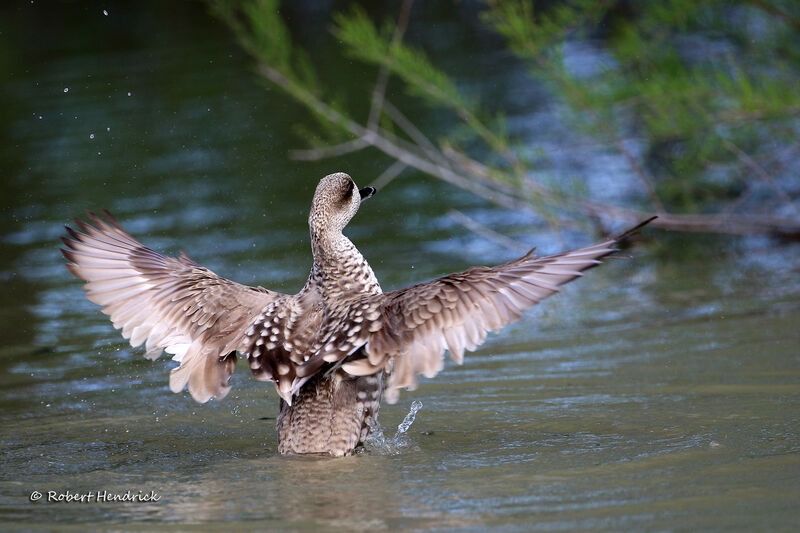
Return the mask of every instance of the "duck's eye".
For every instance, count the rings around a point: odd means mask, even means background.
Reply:
[[[347,188],[343,197],[346,200],[350,199],[353,193],[354,189],[354,183],[352,180],[348,180],[348,183]]]

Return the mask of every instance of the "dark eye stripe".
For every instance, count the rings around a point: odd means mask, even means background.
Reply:
[[[351,180],[349,180],[347,189],[344,196],[345,199],[350,198],[353,192],[354,188],[354,182]]]

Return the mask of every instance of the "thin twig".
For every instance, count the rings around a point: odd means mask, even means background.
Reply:
[[[789,195],[772,177],[768,172],[750,156],[735,144],[726,138],[723,142],[725,147],[734,154],[748,167],[752,170],[777,193],[782,200],[793,209],[795,213],[800,214],[800,210],[795,204]]]
[[[731,215],[736,212],[739,208],[741,206],[755,194],[755,188],[748,184],[744,191],[735,198],[729,202],[722,210],[721,215]]]
[[[502,171],[488,166],[473,159],[464,153],[456,149],[453,146],[449,145],[444,148],[443,153],[458,167],[469,173],[471,175],[482,179],[508,194],[519,194],[519,188],[508,184],[506,180],[502,180]],[[556,195],[552,190],[532,180],[524,180],[523,186],[535,194],[540,195],[549,199],[554,199]]]
[[[396,161],[376,178],[370,185],[378,190],[380,190],[385,187],[403,171],[407,168],[406,164],[398,160]]]
[[[790,14],[784,11],[774,4],[774,2],[767,2],[763,0],[745,0],[748,2],[777,17],[782,19],[797,30],[800,31],[800,19],[795,18]]]
[[[448,106],[490,146],[506,159],[519,177],[524,176],[525,170],[521,162],[503,139],[482,123],[475,114],[468,109],[442,94],[440,90],[420,77],[415,77],[414,84],[418,87],[423,89],[432,96]],[[393,61],[391,53],[385,58],[379,71],[378,80],[372,94],[372,100],[370,114],[367,123],[367,129],[375,131],[384,103],[386,87],[388,80],[388,74]],[[399,44],[407,27],[412,0],[404,0],[389,50],[390,51]]]
[[[370,145],[364,138],[357,138],[337,145],[307,149],[298,149],[290,150],[289,154],[292,159],[304,161],[313,161],[335,157],[358,151]]]
[[[481,179],[507,194],[524,198],[540,204],[537,212],[553,229],[558,229],[570,224],[563,222],[544,206],[559,205],[556,192],[538,183],[532,179],[523,179],[519,185],[511,185],[503,178],[504,174],[500,171],[487,166],[471,158],[448,144],[444,150],[444,154],[455,164],[456,168],[460,168],[476,179]],[[521,194],[522,190],[526,194]]]
[[[633,154],[625,147],[624,143],[615,130],[610,126],[608,122],[602,119],[592,105],[587,102],[583,94],[579,91],[574,90],[569,82],[557,68],[552,67],[551,63],[541,54],[537,54],[535,60],[539,67],[547,71],[578,103],[584,111],[591,115],[594,121],[609,138],[613,139],[617,148],[628,162],[638,179],[642,182],[655,209],[660,213],[666,212],[663,204],[650,178]]]
[[[652,181],[646,173],[644,169],[640,164],[638,160],[625,146],[623,140],[617,136],[610,128],[603,126],[607,134],[611,134],[615,141],[618,149],[635,173],[646,189],[655,209],[658,213],[662,213],[666,212],[665,208],[653,185]]]
[[[442,164],[446,164],[447,160],[441,152],[414,124],[389,101],[384,101],[384,111],[389,118],[398,126],[421,148],[431,157],[438,160]]]
[[[367,129],[376,131],[384,103],[389,77],[389,67],[384,63],[380,68],[377,81],[372,94],[370,111],[367,123]],[[390,47],[393,47],[400,43],[408,25],[413,0],[404,0],[398,17],[398,21],[393,34]]]
[[[450,209],[447,214],[454,219],[454,220],[472,232],[485,238],[503,247],[518,253],[524,253],[530,250],[530,247],[491,229],[482,224],[460,211],[455,209]]]
[[[713,116],[714,120],[718,122],[746,122],[762,120],[776,117],[775,111],[769,110],[746,110],[744,111],[735,109],[723,111]],[[781,118],[791,117],[800,114],[800,106],[790,106],[785,108],[781,109],[780,114]]]

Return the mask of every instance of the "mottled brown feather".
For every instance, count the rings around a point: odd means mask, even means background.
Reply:
[[[461,364],[464,352],[473,350],[483,343],[489,331],[496,331],[520,317],[522,313],[543,299],[557,292],[559,286],[581,276],[581,272],[600,263],[599,259],[614,252],[617,238],[574,251],[543,257],[536,257],[530,254],[494,267],[476,267],[386,294],[367,295],[354,299],[347,311],[331,316],[334,325],[326,324],[328,333],[322,336],[316,352],[298,372],[299,377],[311,375],[321,366],[321,360],[331,363],[346,359],[356,346],[344,342],[349,329],[358,324],[362,332],[353,337],[367,348],[368,358],[343,362],[342,369],[354,375],[371,375],[393,366],[385,392],[390,402],[397,398],[397,389],[404,387],[412,389],[417,385],[417,375],[434,376],[443,368],[443,355],[446,349],[456,363]]]
[[[92,224],[76,219],[80,232],[67,228],[70,238],[61,238],[67,248],[62,250],[71,273],[87,282],[84,287],[88,300],[103,306],[103,312],[111,317],[112,322],[135,347],[146,343],[146,356],[155,359],[167,348],[178,345],[189,345],[180,366],[171,373],[170,383],[172,390],[180,391],[188,384],[192,396],[201,403],[213,397],[221,398],[228,392],[227,383],[236,359],[229,356],[248,325],[263,308],[281,295],[263,288],[245,286],[220,277],[209,270],[198,265],[184,254],[177,258],[165,256],[146,247],[125,231],[109,213],[105,212],[105,220],[91,213],[86,214]]]

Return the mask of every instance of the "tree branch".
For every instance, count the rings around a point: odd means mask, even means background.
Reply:
[[[452,208],[448,213],[454,220],[472,232],[485,238],[503,247],[518,253],[524,253],[530,250],[530,247],[523,244],[491,229],[482,224],[458,210]]]
[[[334,146],[329,146],[317,148],[305,149],[294,149],[289,152],[291,158],[295,160],[308,161],[313,161],[335,157],[358,151],[370,145],[362,138],[357,138]]]
[[[800,214],[800,210],[785,190],[779,186],[768,172],[751,157],[735,144],[726,138],[723,142],[725,147],[739,158],[745,165],[756,173],[763,181],[769,185],[784,202],[791,207],[796,214]]]
[[[389,77],[389,70],[387,65],[383,64],[380,68],[377,82],[372,93],[370,113],[367,122],[367,129],[372,130],[377,129],[378,122],[380,118],[385,99],[385,95]],[[390,47],[397,45],[401,41],[409,22],[411,8],[414,0],[404,0],[398,17],[398,21],[393,34]]]

